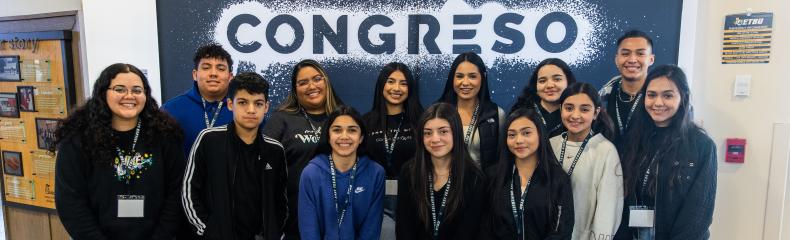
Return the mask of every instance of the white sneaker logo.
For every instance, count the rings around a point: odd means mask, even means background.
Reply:
[[[356,194],[363,192],[365,190],[364,187],[360,186],[355,189],[355,193],[358,193]]]
[[[268,162],[265,167],[265,170],[272,170],[273,169]]]

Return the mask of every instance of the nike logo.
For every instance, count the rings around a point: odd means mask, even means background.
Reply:
[[[355,189],[355,193],[358,193],[356,194],[363,192],[365,190],[364,187],[360,186]]]

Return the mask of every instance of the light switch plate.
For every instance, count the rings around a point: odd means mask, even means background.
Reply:
[[[733,96],[736,97],[746,97],[750,96],[751,82],[752,75],[737,75],[736,76],[733,89]]]

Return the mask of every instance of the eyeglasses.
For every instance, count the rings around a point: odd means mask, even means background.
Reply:
[[[296,85],[299,86],[304,86],[308,84],[309,84],[309,82],[317,83],[322,81],[326,79],[325,78],[323,75],[317,75],[310,78],[306,79],[297,80]]]
[[[130,90],[125,86],[121,85],[117,85],[109,88],[108,89],[113,91],[118,94],[122,95],[126,95]],[[144,90],[145,91],[143,87],[136,86],[131,88],[131,94],[135,96],[139,96],[144,94]]]

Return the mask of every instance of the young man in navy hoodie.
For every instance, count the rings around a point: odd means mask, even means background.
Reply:
[[[233,61],[229,53],[217,44],[210,44],[199,47],[192,58],[194,64],[192,74],[193,80],[193,87],[186,92],[169,100],[161,108],[168,112],[180,125],[184,131],[184,152],[188,153],[197,135],[201,130],[215,126],[224,125],[231,121],[232,115],[226,105],[228,88],[230,80],[233,76],[232,71]]]
[[[268,96],[269,84],[258,74],[250,72],[238,74],[230,84],[228,107],[233,112],[233,120],[227,125],[205,129],[199,133],[189,155],[182,188],[182,204],[188,219],[196,233],[206,239],[252,240],[261,237],[265,239],[281,239],[284,223],[287,217],[287,200],[285,191],[287,174],[283,147],[278,141],[262,134],[259,127],[269,106]]]

